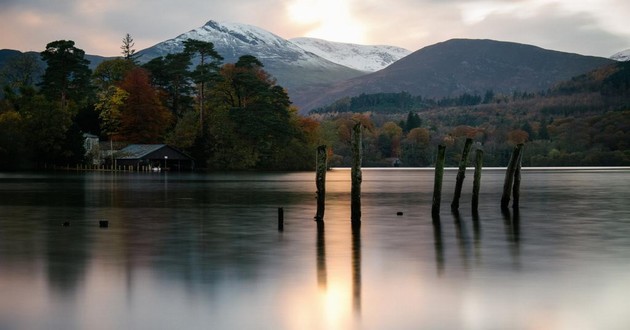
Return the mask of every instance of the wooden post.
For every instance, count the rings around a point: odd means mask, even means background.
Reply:
[[[278,231],[283,231],[284,227],[284,212],[282,207],[281,207],[279,208],[278,209]]]
[[[442,145],[438,145],[438,152],[436,162],[434,185],[433,199],[432,206],[432,215],[434,218],[439,217],[441,200],[441,194],[443,177],[445,160],[445,151],[446,147]]]
[[[481,176],[483,161],[483,150],[477,148],[476,152],[475,163],[475,168],[473,186],[472,204],[472,208],[473,214],[477,214],[478,210],[479,195],[481,183]]]
[[[512,205],[513,209],[518,209],[520,205],[520,194],[521,172],[521,164],[523,152],[521,152],[518,159],[514,175],[513,192],[513,201]]]
[[[327,145],[322,145],[317,148],[316,178],[317,196],[317,212],[315,218],[316,221],[323,221],[324,217],[325,207],[325,186],[327,166]]]
[[[502,197],[501,202],[501,209],[507,209],[510,201],[510,195],[512,191],[513,187],[514,176],[520,156],[522,150],[523,144],[518,144],[514,149],[512,154],[507,168],[505,177]]]
[[[462,154],[459,164],[459,168],[456,180],[456,183],[453,200],[451,204],[451,210],[455,211],[459,209],[459,200],[461,196],[462,186],[463,188],[463,182],[465,178],[465,174],[468,156],[473,142],[471,138],[467,138],[465,142],[464,148]]]
[[[352,142],[352,153],[353,155],[351,173],[351,219],[352,223],[359,223],[361,220],[361,190],[362,174],[361,170],[362,156],[362,123],[358,123],[353,127]]]

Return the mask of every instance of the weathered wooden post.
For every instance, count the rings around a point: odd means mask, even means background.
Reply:
[[[325,207],[325,186],[327,167],[327,145],[322,145],[317,148],[316,178],[317,196],[317,212],[315,218],[316,221],[323,221],[324,217]]]
[[[278,209],[278,231],[283,231],[284,227],[284,212],[282,207],[281,207],[279,208]]]
[[[445,151],[446,147],[442,145],[438,145],[438,152],[436,162],[433,197],[432,204],[432,214],[434,221],[439,218],[441,199],[441,195],[443,176],[444,171],[445,155]]]
[[[522,151],[523,143],[517,145],[514,149],[512,154],[506,171],[501,202],[501,209],[507,209],[510,201],[510,195],[512,192],[514,179],[514,175],[519,161],[521,152]]]
[[[459,200],[461,196],[462,186],[463,188],[463,182],[465,178],[465,174],[468,156],[473,142],[471,138],[467,138],[465,142],[464,148],[462,154],[459,164],[458,175],[457,173],[456,183],[453,200],[451,204],[451,210],[455,211],[459,209]]]
[[[362,157],[362,123],[358,123],[353,127],[352,140],[352,153],[353,155],[351,173],[351,222],[355,225],[360,223],[361,219],[361,191],[362,173],[361,169]]]
[[[521,152],[518,159],[514,175],[513,192],[513,201],[512,206],[514,209],[518,209],[520,205],[520,194],[521,172],[521,164],[523,152]]]
[[[473,185],[472,206],[472,210],[473,214],[477,214],[478,210],[479,195],[481,183],[481,176],[483,161],[483,150],[477,149],[475,153],[475,168]]]

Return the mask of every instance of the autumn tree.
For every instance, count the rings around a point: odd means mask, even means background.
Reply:
[[[120,88],[128,94],[120,108],[120,133],[123,140],[132,143],[156,143],[160,142],[164,134],[169,127],[172,121],[172,116],[166,108],[162,104],[156,90],[150,83],[149,73],[145,69],[139,68],[134,68],[127,75],[120,85]]]
[[[108,60],[101,62],[95,69],[92,75],[92,80],[95,86],[101,91],[109,88],[110,86],[119,84],[125,77],[136,65],[122,58],[115,58],[117,59]]]

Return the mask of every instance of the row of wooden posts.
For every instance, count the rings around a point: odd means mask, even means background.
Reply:
[[[361,190],[362,174],[361,170],[362,154],[362,125],[358,122],[353,128],[352,137],[351,198],[351,223],[359,226],[361,219]],[[507,167],[500,207],[504,210],[508,209],[511,196],[513,197],[512,205],[515,210],[519,208],[521,173],[521,159],[523,144],[518,144],[514,149]],[[317,193],[317,209],[315,217],[315,221],[323,221],[325,209],[325,186],[327,167],[327,147],[323,145],[317,148],[316,181]],[[445,159],[445,146],[441,145],[438,148],[435,172],[434,188],[432,204],[432,215],[434,219],[439,219]],[[454,196],[451,205],[451,210],[455,212],[459,210],[459,202],[463,185],[468,157],[473,143],[472,139],[467,138],[462,152],[457,175]],[[472,200],[472,212],[477,214],[481,181],[481,174],[483,163],[483,150],[477,149],[475,153],[475,167]],[[281,210],[279,208],[279,219]]]

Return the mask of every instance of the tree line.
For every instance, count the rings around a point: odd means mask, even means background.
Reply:
[[[523,166],[630,166],[630,63],[616,63],[561,83],[548,90],[536,93],[515,92],[510,95],[502,95],[487,91],[483,97],[466,94],[459,97],[434,101],[405,93],[382,93],[343,99],[332,105],[313,112],[311,116],[321,122],[322,139],[332,146],[332,166],[349,166],[351,157],[349,146],[350,130],[354,122],[361,121],[367,128],[364,133],[365,162],[367,166],[391,166],[398,158],[404,166],[430,166],[434,163],[438,144],[447,145],[446,166],[457,166],[465,138],[473,138],[479,148],[484,148],[484,164],[488,166],[506,166],[513,147],[519,143],[525,143]],[[410,100],[414,102],[401,102],[406,106],[393,106],[395,99]],[[343,106],[354,105],[358,108],[348,108]]]
[[[70,40],[60,40],[49,43],[40,55],[46,66],[38,80],[38,59],[26,54],[10,60],[2,70],[4,96],[0,101],[0,169],[42,168],[53,165],[76,164],[89,161],[83,146],[83,133],[90,133],[117,144],[144,144],[167,143],[191,155],[199,167],[210,169],[304,169],[312,166],[314,157],[310,151],[317,145],[317,122],[298,116],[285,90],[265,71],[262,63],[254,56],[243,54],[236,63],[222,63],[223,58],[215,51],[212,43],[190,39],[185,41],[183,52],[157,57],[140,66],[132,38],[127,34],[122,41],[122,56],[102,62],[92,71],[83,51]],[[199,63],[193,67],[193,59]]]
[[[208,169],[255,169],[292,170],[313,168],[316,145],[329,145],[330,166],[349,166],[351,157],[350,142],[352,128],[358,121],[364,125],[364,166],[433,166],[437,145],[447,144],[447,165],[456,166],[464,139],[471,136],[485,151],[485,165],[505,167],[514,144],[526,142],[523,164],[527,166],[600,165],[630,165],[630,64],[622,63],[602,68],[562,83],[547,91],[536,93],[515,92],[510,95],[499,95],[490,90],[483,95],[469,94],[437,100],[411,95],[407,92],[366,94],[340,100],[305,117],[298,115],[286,92],[265,69],[255,56],[243,55],[234,63],[225,63],[211,43],[195,40],[185,40],[183,51],[152,59],[141,65],[130,35],[122,39],[121,57],[102,62],[93,71],[89,69],[85,53],[70,40],[60,40],[49,43],[39,55],[47,66],[42,69],[37,58],[27,54],[13,58],[0,71],[4,91],[0,101],[0,169],[44,168],[51,165],[75,164],[90,161],[83,145],[83,133],[92,133],[113,144],[148,143],[167,143],[193,156],[198,167]]]

